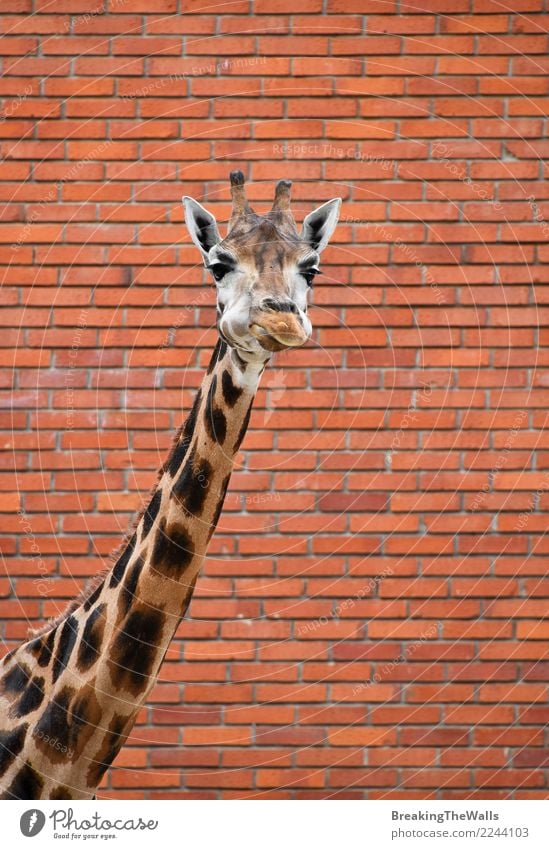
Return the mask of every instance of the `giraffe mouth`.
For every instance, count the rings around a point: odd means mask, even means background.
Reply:
[[[308,340],[308,336],[301,319],[296,311],[273,309],[269,305],[266,309],[253,310],[249,327],[249,332],[266,351],[276,351],[304,345]]]
[[[300,323],[292,316],[290,321],[281,318],[269,319],[263,324],[254,323],[250,325],[249,331],[265,350],[274,352],[294,347],[299,347],[307,342],[308,337]]]

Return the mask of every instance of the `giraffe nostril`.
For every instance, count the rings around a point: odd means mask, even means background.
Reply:
[[[265,310],[271,310],[277,312],[286,312],[298,314],[298,310],[295,304],[289,300],[278,300],[274,298],[265,298],[261,303],[261,308]]]

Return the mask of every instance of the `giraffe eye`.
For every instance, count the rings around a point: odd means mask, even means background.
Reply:
[[[315,277],[319,272],[319,268],[314,268],[310,268],[301,270],[301,274],[305,279],[308,286],[312,287],[313,281]]]
[[[232,270],[230,266],[224,263],[218,262],[207,267],[212,273],[217,283],[228,273]]]

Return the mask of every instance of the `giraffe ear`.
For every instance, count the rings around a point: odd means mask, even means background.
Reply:
[[[221,241],[215,217],[209,212],[199,203],[191,197],[185,196],[182,198],[184,209],[186,226],[193,241],[201,252],[204,259],[206,261],[210,250],[213,246]]]
[[[301,239],[308,243],[314,250],[320,253],[326,246],[336,226],[339,216],[341,202],[341,198],[335,198],[325,203],[306,216],[303,223],[301,234]]]

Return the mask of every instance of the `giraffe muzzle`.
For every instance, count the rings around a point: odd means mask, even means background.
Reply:
[[[290,301],[279,302],[272,299],[265,299],[262,304],[262,308],[254,312],[249,329],[251,334],[256,338],[263,348],[269,351],[278,351],[288,348],[301,346],[307,342],[308,336],[302,324],[297,307]]]

